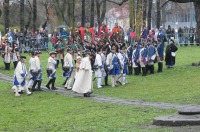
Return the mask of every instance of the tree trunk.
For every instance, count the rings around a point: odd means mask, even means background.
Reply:
[[[24,29],[24,0],[20,0],[20,29],[23,33]]]
[[[134,17],[135,13],[135,7],[134,9],[135,4],[135,0],[130,0],[129,3],[129,11],[130,23],[130,27],[133,28],[135,24],[134,18],[135,16]]]
[[[143,0],[143,26],[147,27],[146,26],[146,22],[147,16],[147,0]]]
[[[152,12],[151,14],[152,8],[153,0],[149,0],[149,4],[148,13],[148,28],[147,26],[148,32],[151,28],[151,18]]]
[[[158,30],[161,25],[161,13],[160,4],[160,0],[157,0],[156,4],[157,10],[157,21],[156,26]]]
[[[97,21],[99,28],[101,24],[100,11],[100,5],[99,0],[96,0],[96,4],[97,16]]]
[[[106,12],[106,8],[107,4],[106,0],[103,0],[103,5],[102,9],[101,13],[102,11],[101,16],[101,23],[104,21]]]
[[[33,0],[33,31],[35,32],[37,28],[36,24],[37,18],[37,1],[35,0]]]
[[[197,31],[197,36],[199,40],[200,38],[200,2],[199,1],[195,1],[197,2],[194,2],[195,11],[196,15],[196,19],[197,25],[196,29]]]
[[[10,17],[9,14],[10,16],[9,7],[9,0],[4,0],[3,6],[4,8],[4,16],[5,26],[5,30],[4,28],[5,33],[7,33],[9,29],[10,23],[10,19],[9,21]]]
[[[91,8],[90,21],[90,26],[93,27],[94,27],[94,9],[95,3],[94,5],[94,0],[91,0]]]
[[[82,0],[82,19],[81,17],[82,23],[83,28],[85,25],[85,0]]]
[[[69,22],[68,23],[70,27],[74,27],[74,0],[73,0],[69,2],[68,3],[68,14]]]

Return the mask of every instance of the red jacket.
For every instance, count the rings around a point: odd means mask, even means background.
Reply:
[[[110,37],[114,37],[113,36],[116,32],[120,33],[121,31],[120,27],[114,27],[112,30]]]
[[[90,27],[89,30],[90,31],[92,35],[92,39],[95,39],[95,32],[93,27]]]
[[[108,30],[107,26],[101,26],[98,32],[98,35],[100,38],[101,34],[102,31],[106,33],[107,34],[108,34]]]
[[[84,40],[84,36],[85,32],[83,27],[79,27],[80,34],[81,40]]]

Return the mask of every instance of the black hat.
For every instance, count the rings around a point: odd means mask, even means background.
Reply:
[[[68,47],[67,50],[67,52],[74,50],[70,47]]]
[[[121,49],[125,48],[125,43],[124,43],[120,46],[120,50],[123,50]]]
[[[48,54],[50,55],[55,54],[56,56],[57,53],[53,51]]]
[[[40,51],[35,51],[34,53],[35,55],[40,54],[42,54],[42,52]]]
[[[61,41],[62,42],[64,40],[60,39],[56,39],[58,40],[55,42]]]
[[[20,59],[26,59],[26,57],[24,56],[20,56]]]
[[[99,47],[95,50],[98,52],[99,52],[103,49],[100,47]]]
[[[91,55],[91,51],[87,49],[84,51],[85,56],[86,55],[88,54]]]

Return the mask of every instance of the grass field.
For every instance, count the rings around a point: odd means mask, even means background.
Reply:
[[[167,69],[164,65],[163,73],[159,74],[149,75],[145,77],[140,76],[138,77],[132,76],[128,76],[128,82],[130,83],[125,86],[120,86],[116,88],[106,87],[99,90],[96,89],[96,82],[94,82],[94,91],[96,94],[100,94],[108,96],[134,100],[154,101],[159,102],[166,102],[181,103],[185,104],[192,103],[200,104],[200,92],[199,88],[200,84],[200,67],[192,67],[190,63],[200,61],[200,48],[195,46],[193,47],[180,47],[177,53],[176,62],[176,66],[171,69]],[[41,56],[41,59],[43,71],[43,83],[45,83],[49,80],[47,79],[45,70],[47,63],[48,55],[45,51]],[[62,77],[61,64],[57,70],[57,75],[56,86],[64,87],[60,84],[62,84],[65,78]],[[1,62],[0,68],[0,72],[8,75],[13,76],[13,69],[9,71],[5,71],[3,68],[3,62]],[[157,64],[155,64],[155,72],[157,69]],[[27,59],[27,65],[29,60]],[[28,69],[28,64],[27,67]]]
[[[14,97],[14,94],[10,90],[11,84],[1,81],[0,84],[1,89],[0,90],[0,112],[0,131],[10,131],[19,132],[36,131],[40,132],[45,131],[58,131],[93,132],[98,131],[96,132],[127,131],[145,131],[144,125],[151,125],[154,118],[158,116],[167,114],[174,113],[174,110],[163,110],[147,107],[139,107],[125,106],[109,104],[92,102],[78,98],[72,98],[60,95],[56,93],[52,92],[36,92],[30,96],[23,95],[19,97]],[[171,131],[167,129],[150,129],[147,131]]]
[[[89,131],[93,132],[96,131],[100,132],[105,131],[153,131],[151,132],[160,131],[173,131],[166,128],[161,128],[157,129],[153,128],[147,130],[144,126],[152,125],[153,118],[158,116],[171,114],[177,112],[173,110],[163,110],[147,107],[135,107],[93,102],[79,98],[73,98],[61,95],[50,91],[42,92],[36,92],[30,96],[23,95],[16,98],[10,89],[13,84],[1,81],[0,86],[0,131],[75,131]],[[115,88],[108,87],[97,90],[95,81],[94,88],[94,93],[114,97],[135,100],[139,100],[161,102],[167,102],[187,104],[193,103],[200,104],[200,92],[199,88],[200,84],[200,67],[191,67],[191,63],[200,61],[200,47],[180,47],[177,53],[176,66],[172,69],[166,69],[164,66],[163,73],[159,74],[149,75],[145,77],[139,76],[140,77],[130,76],[128,78],[129,84]],[[48,54],[44,52],[41,57],[41,59],[43,70],[43,84],[48,81],[45,71],[46,63],[48,58]],[[60,67],[57,71],[57,78],[56,82],[57,86],[62,86],[64,79],[62,76],[62,71]],[[0,72],[13,77],[13,65],[11,71],[5,71],[3,63],[1,60],[0,67]],[[27,69],[28,67],[28,63],[29,57],[27,60]],[[155,69],[157,69],[156,65]]]

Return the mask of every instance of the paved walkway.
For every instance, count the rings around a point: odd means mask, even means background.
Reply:
[[[100,102],[110,103],[123,105],[132,106],[143,106],[159,108],[164,109],[174,109],[178,110],[188,108],[188,107],[192,109],[199,109],[200,107],[200,105],[192,104],[187,105],[179,104],[170,103],[158,102],[147,102],[139,100],[129,100],[116,98],[103,96],[104,95],[92,94],[92,96],[88,98],[83,97],[83,95],[82,94],[78,94],[70,90],[66,90],[62,88],[56,87],[59,89],[54,91],[57,92],[66,96],[69,96],[77,98],[82,98],[93,101]],[[4,80],[10,82],[14,81],[13,80],[12,77],[10,77],[6,75],[0,73],[0,80]],[[49,90],[43,85],[42,88],[45,90]]]

